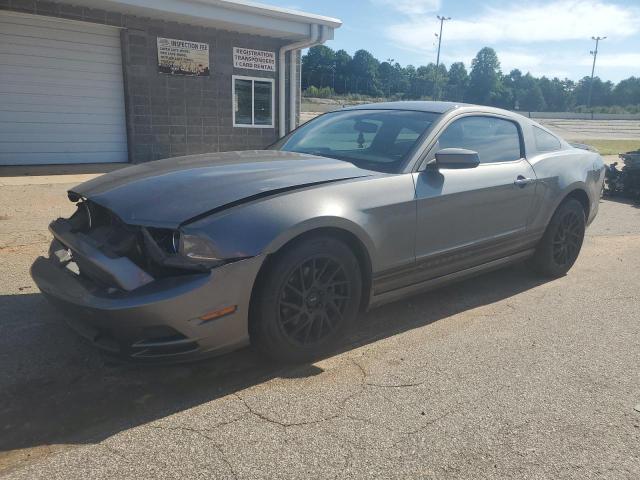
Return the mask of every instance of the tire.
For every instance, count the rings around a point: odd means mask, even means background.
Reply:
[[[583,243],[586,225],[585,211],[581,203],[575,199],[569,198],[562,202],[552,217],[540,242],[537,246],[534,255],[527,263],[533,270],[542,275],[555,278],[563,276],[569,271],[577,259]]]
[[[346,244],[335,238],[323,235],[300,240],[274,256],[259,284],[252,310],[250,325],[251,343],[266,355],[276,360],[297,363],[310,361],[331,351],[343,337],[345,332],[357,317],[362,293],[362,281],[359,263],[354,254]]]

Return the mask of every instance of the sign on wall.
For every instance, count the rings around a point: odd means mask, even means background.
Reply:
[[[209,44],[183,40],[157,37],[158,61],[158,68],[159,72],[168,74],[183,75],[209,76]]]
[[[243,48],[237,47],[233,47],[233,54],[234,68],[248,69],[255,70],[275,72],[276,68],[275,53],[270,51],[266,51]]]

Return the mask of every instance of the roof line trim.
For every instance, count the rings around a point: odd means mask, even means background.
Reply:
[[[342,25],[342,21],[336,18],[319,15],[286,8],[277,7],[246,0],[182,0],[187,2],[218,6],[222,8],[250,13],[302,23],[325,25],[334,28],[338,28]]]

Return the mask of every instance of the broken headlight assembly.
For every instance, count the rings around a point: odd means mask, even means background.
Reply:
[[[165,267],[180,268],[201,271],[209,270],[225,263],[225,260],[218,258],[214,248],[209,239],[200,235],[187,234],[177,231],[159,229],[143,228],[142,232],[146,251],[154,262]]]
[[[178,233],[179,239],[178,243],[179,247],[178,254],[196,262],[204,262],[208,263],[219,264],[223,262],[223,260],[219,259],[212,244],[207,238],[190,234],[182,234]]]

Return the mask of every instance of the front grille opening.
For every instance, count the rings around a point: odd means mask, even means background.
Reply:
[[[197,342],[192,341],[179,344],[170,345],[162,345],[164,346],[156,345],[147,347],[141,346],[137,346],[133,347],[132,357],[139,358],[147,358],[171,356],[187,354],[196,352],[199,348]]]
[[[197,342],[188,338],[170,326],[152,326],[141,329],[140,334],[141,339],[133,343],[131,347],[132,351],[131,356],[139,358],[143,358],[178,355],[193,352],[198,350],[199,346]]]
[[[99,250],[107,256],[113,258],[126,257],[154,278],[162,278],[193,274],[194,269],[163,265],[149,254],[149,248],[145,241],[143,227],[127,224],[109,210],[89,200],[78,201],[76,212],[68,219],[74,232],[85,235]],[[179,233],[175,230],[171,229],[147,227],[147,231],[159,249],[168,256],[177,254],[179,246]],[[80,275],[92,280],[103,286],[111,286],[107,283],[103,282],[99,274],[92,269],[91,265],[78,263]]]
[[[170,326],[162,325],[157,326],[145,327],[141,329],[140,336],[141,340],[137,341],[134,345],[145,343],[153,343],[174,342],[187,339],[187,337]]]

